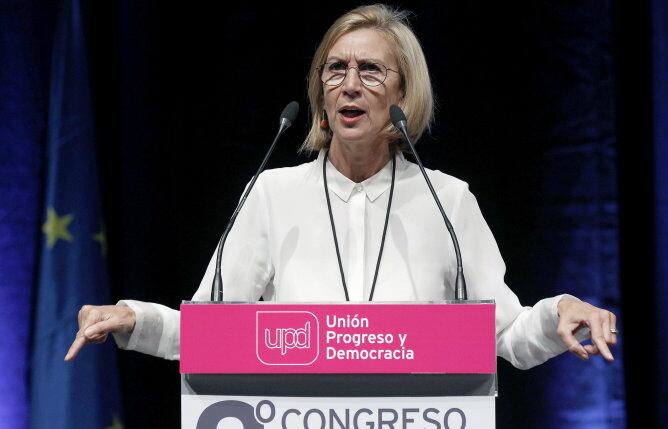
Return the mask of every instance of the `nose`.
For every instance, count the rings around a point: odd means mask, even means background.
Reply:
[[[341,85],[342,91],[350,96],[354,96],[360,93],[362,88],[362,84],[357,67],[349,67],[343,81]]]

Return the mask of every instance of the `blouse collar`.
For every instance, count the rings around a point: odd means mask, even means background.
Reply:
[[[333,192],[342,200],[347,202],[354,192],[364,192],[369,200],[373,201],[390,188],[392,175],[392,164],[391,160],[377,173],[360,183],[355,183],[337,170],[328,159],[326,168],[328,187]],[[395,154],[397,166],[396,167],[395,180],[398,180],[398,173],[404,169],[406,161],[401,152]],[[322,171],[322,163],[324,159],[325,150],[323,149],[319,153],[316,165],[320,166],[318,171]]]

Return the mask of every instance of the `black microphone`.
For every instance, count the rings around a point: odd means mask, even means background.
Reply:
[[[408,143],[431,193],[445,222],[447,228],[450,234],[454,246],[457,262],[457,270],[455,288],[455,300],[467,300],[467,295],[466,284],[464,276],[460,249],[454,229],[445,212],[436,193],[411,140],[408,133],[407,121],[404,113],[401,108],[396,105],[392,105],[389,110],[390,118],[394,126],[401,131],[403,139]]]
[[[215,271],[211,293],[211,301],[223,302],[223,285],[221,272],[222,252],[225,242],[238,214],[243,206],[247,197],[254,186],[259,176],[264,169],[267,162],[279,138],[292,124],[298,115],[299,109],[299,105],[296,101],[292,101],[282,111],[279,123],[279,129],[260,166],[256,173],[247,187],[229,221],[219,241],[216,262]]]

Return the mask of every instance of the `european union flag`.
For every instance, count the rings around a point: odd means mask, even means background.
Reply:
[[[79,0],[64,0],[56,27],[52,60],[47,147],[48,167],[44,222],[42,229],[44,234],[37,287],[31,370],[31,425],[32,429],[122,428],[121,422],[116,351],[112,341],[85,348],[74,362],[66,363],[63,359],[78,329],[77,314],[81,305],[109,303],[110,297],[108,274],[106,264],[106,238],[100,203],[91,97],[86,58],[86,49]]]

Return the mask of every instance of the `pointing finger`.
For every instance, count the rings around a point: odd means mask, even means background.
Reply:
[[[596,345],[601,354],[606,360],[610,362],[614,360],[614,358],[608,347],[604,333],[603,328],[604,323],[607,327],[609,333],[609,329],[608,318],[606,314],[603,318],[597,314],[589,320],[589,324],[592,334],[592,343]]]
[[[78,333],[75,339],[69,349],[64,359],[66,361],[71,361],[77,356],[79,352],[86,342],[86,338]]]

